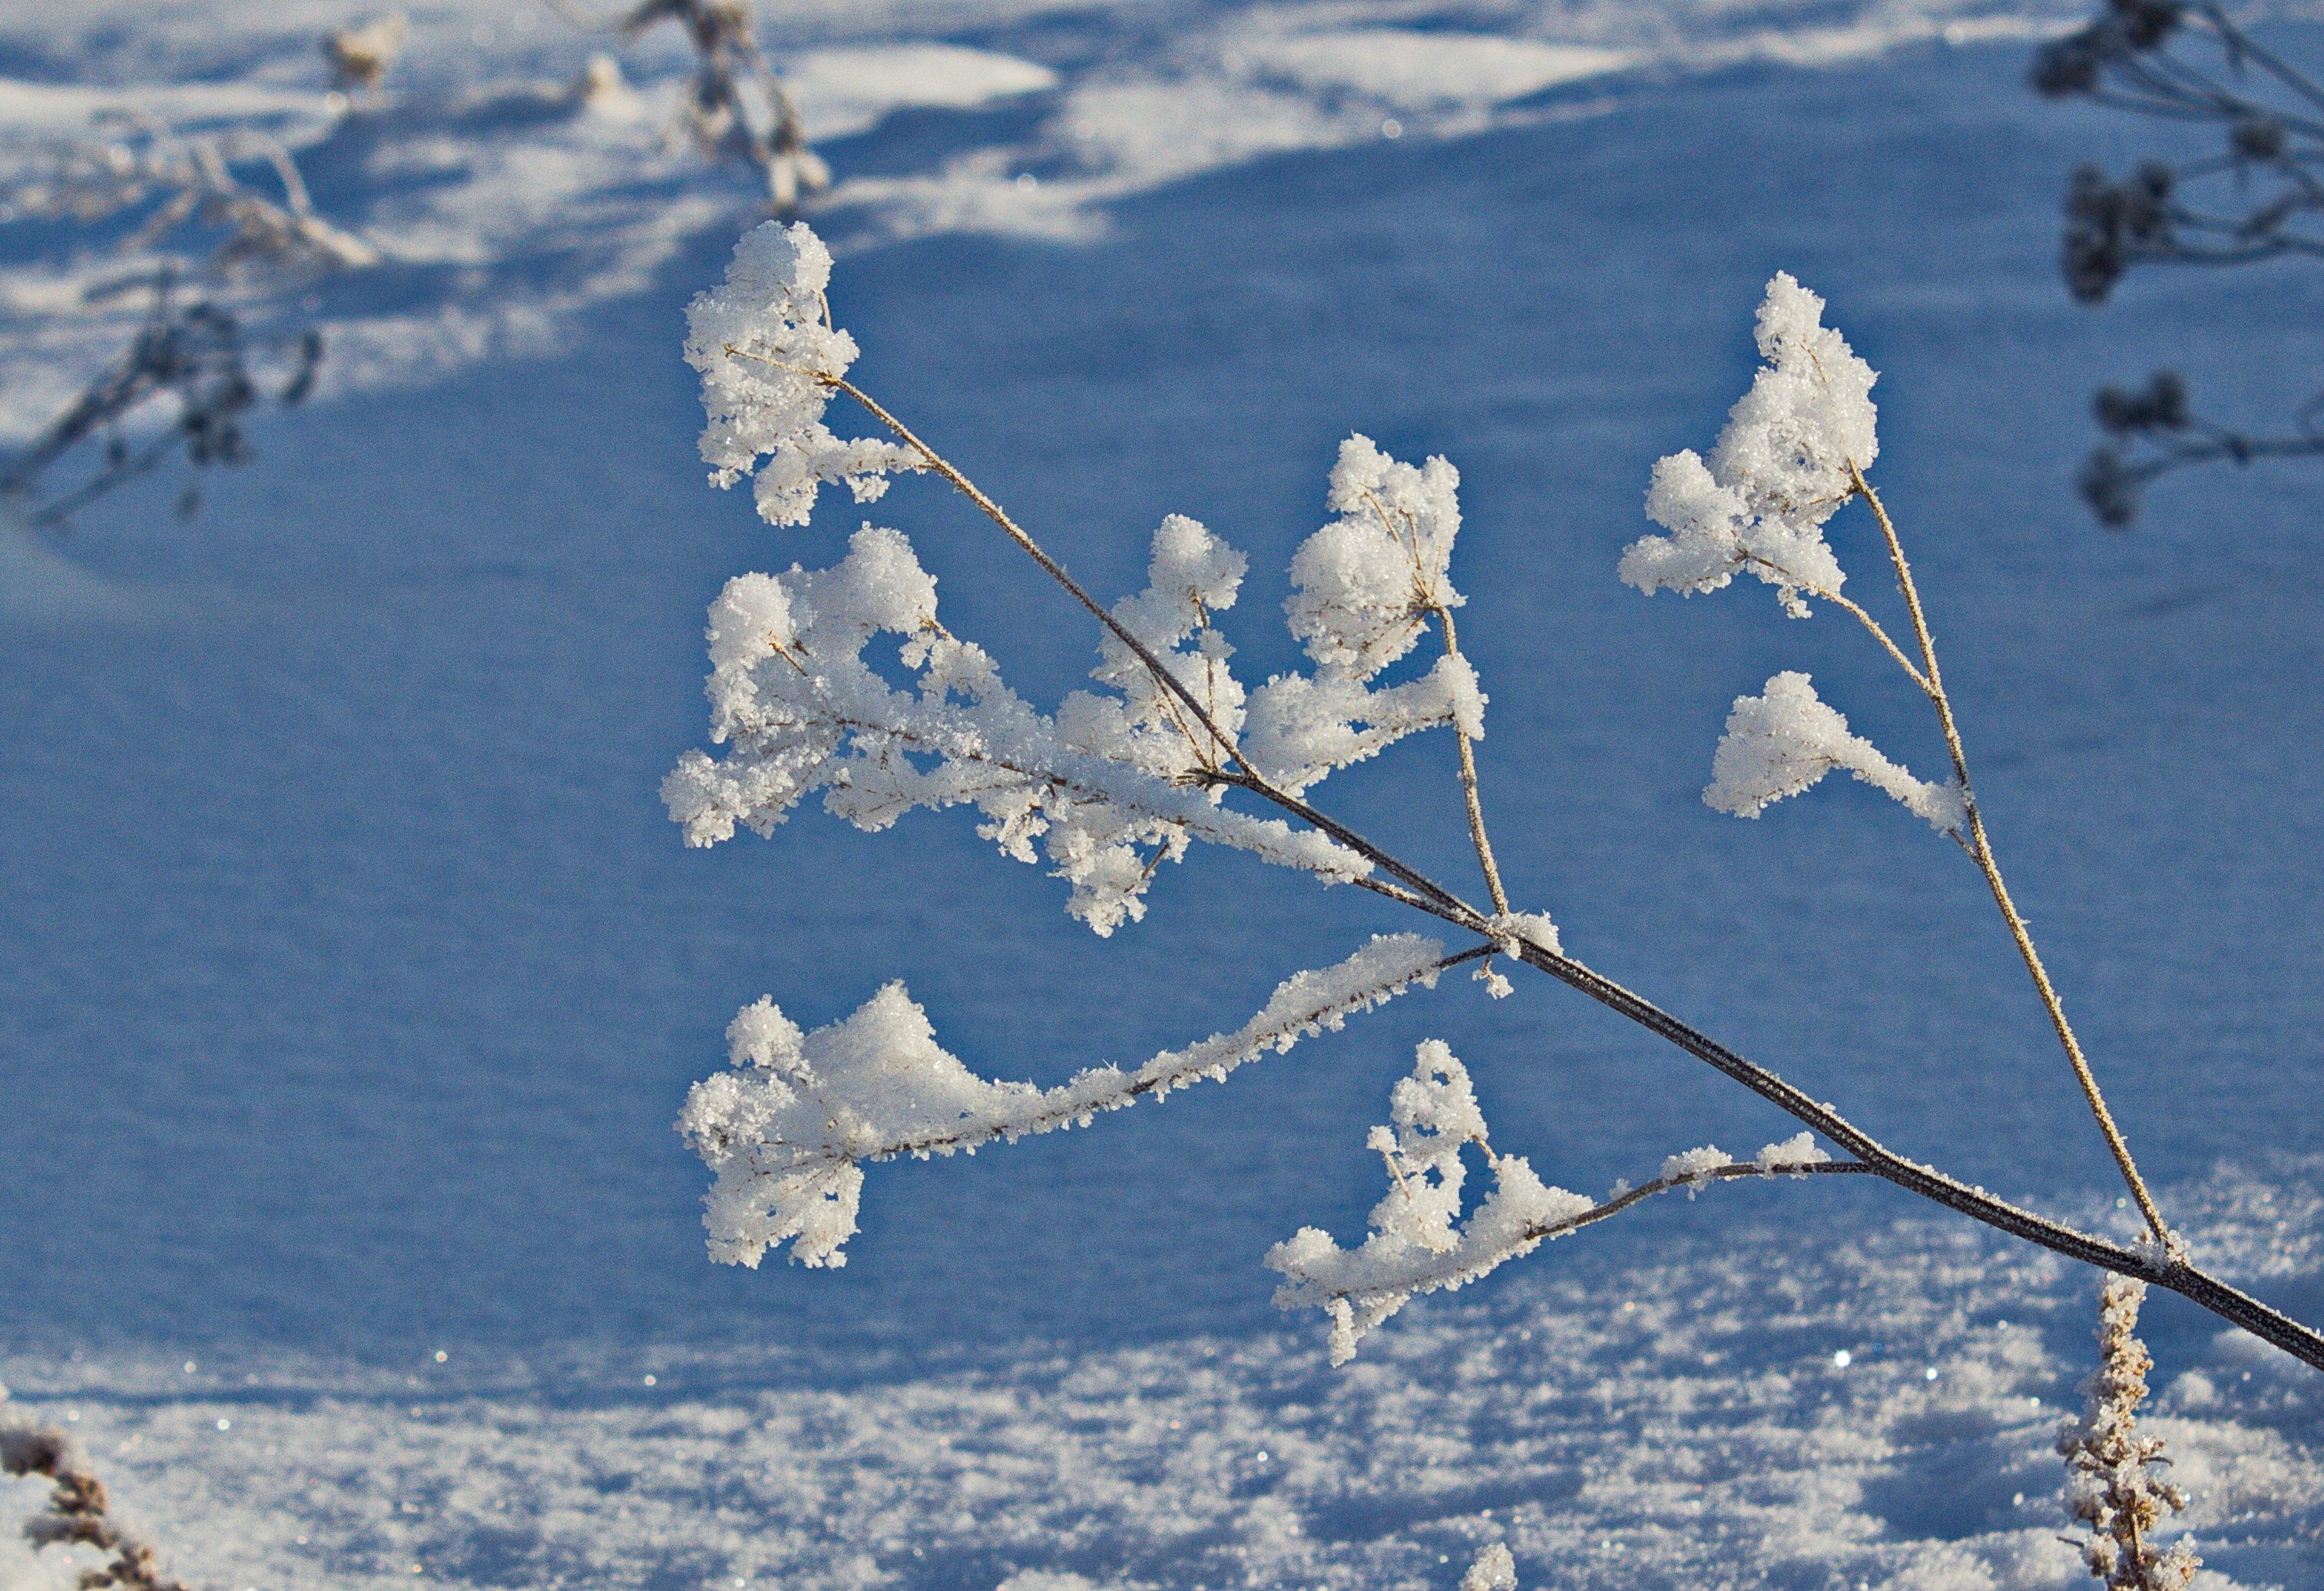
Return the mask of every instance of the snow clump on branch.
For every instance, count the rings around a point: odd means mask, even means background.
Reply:
[[[1417,644],[1432,615],[1445,614],[1466,602],[1448,579],[1450,558],[1460,524],[1457,470],[1441,457],[1416,467],[1394,460],[1360,433],[1344,441],[1332,476],[1327,505],[1340,516],[1307,539],[1291,562],[1293,594],[1285,605],[1290,629],[1317,665],[1314,675],[1277,676],[1252,694],[1244,751],[1265,777],[1288,793],[1300,794],[1337,768],[1370,757],[1412,732],[1449,724],[1471,741],[1482,739],[1485,697],[1468,661],[1450,648],[1427,673],[1400,685],[1373,689],[1369,682]]]
[[[1868,739],[1849,734],[1845,717],[1817,697],[1808,674],[1786,671],[1769,679],[1762,696],[1736,698],[1713,759],[1713,781],[1702,793],[1707,805],[1740,818],[1755,819],[1773,802],[1806,791],[1835,769],[1843,769],[1891,796],[1941,833],[1959,837],[1966,831],[1967,813],[1960,785],[1950,779],[1940,783],[1921,781],[1881,754]]]
[[[1130,704],[1076,694],[1053,723],[1012,692],[983,649],[952,636],[936,619],[936,585],[899,532],[866,526],[853,536],[847,559],[829,569],[736,577],[709,610],[711,738],[733,747],[722,761],[690,751],[662,785],[667,808],[696,846],[728,839],[738,824],[769,835],[803,796],[822,789],[827,810],[870,832],[884,829],[910,809],[973,804],[986,817],[978,832],[1014,859],[1030,863],[1039,838],[1056,874],[1074,885],[1068,910],[1102,935],[1144,913],[1143,895],[1162,859],[1178,859],[1194,838],[1227,846],[1340,883],[1366,875],[1370,865],[1322,835],[1222,807],[1220,794],[1172,782],[1184,764],[1155,749],[1157,690]],[[917,677],[913,689],[892,688],[862,654],[881,634],[902,637],[897,656]],[[1201,527],[1174,520],[1157,534],[1157,569],[1164,569]]]
[[[908,1155],[927,1159],[1092,1122],[1095,1115],[1224,1075],[1270,1050],[1279,1052],[1416,985],[1433,987],[1446,960],[1443,944],[1420,935],[1380,936],[1335,967],[1296,973],[1244,1027],[1176,1050],[1165,1050],[1133,1071],[1097,1066],[1055,1088],[981,1079],[936,1043],[929,1019],[899,983],[890,983],[844,1020],[805,1034],[767,998],[743,1009],[728,1030],[732,1068],[694,1086],[678,1126],[716,1175],[704,1217],[714,1260],[756,1268],[768,1247],[791,1241],[793,1259],[810,1267],[844,1266],[843,1244],[855,1232],[864,1161]]]
[[[1461,1287],[1538,1246],[1548,1227],[1593,1209],[1593,1200],[1542,1183],[1523,1158],[1490,1153],[1485,1123],[1464,1068],[1440,1040],[1420,1044],[1414,1072],[1391,1091],[1391,1126],[1374,1127],[1366,1142],[1386,1161],[1393,1186],[1370,1216],[1371,1231],[1360,1247],[1348,1252],[1319,1228],[1306,1227],[1269,1251],[1263,1263],[1287,1278],[1274,1298],[1279,1309],[1321,1308],[1331,1318],[1328,1356],[1334,1366],[1352,1359],[1360,1338],[1417,1294]],[[1465,1223],[1458,1224],[1466,1170],[1460,1152],[1471,1142],[1486,1152],[1493,1172],[1494,1187]]]
[[[744,476],[756,475],[755,496],[761,517],[776,526],[805,526],[824,483],[844,483],[862,504],[884,494],[888,472],[925,467],[919,455],[881,439],[841,439],[829,430],[823,418],[835,382],[843,378],[860,352],[851,335],[832,326],[826,293],[833,261],[827,248],[806,224],[769,221],[739,240],[721,286],[696,295],[688,307],[685,358],[701,375],[702,396],[708,420],[699,445],[714,485],[725,488]]]
[[[1672,534],[1643,538],[1628,548],[1618,569],[1622,579],[1649,595],[1664,587],[1689,595],[1720,589],[1746,569],[1774,587],[1787,614],[1803,618],[1810,612],[1801,593],[1837,595],[1846,577],[1822,537],[1823,523],[1853,495],[1856,475],[1877,458],[1876,409],[1868,395],[1877,376],[1837,331],[1821,326],[1822,299],[1781,272],[1770,282],[1757,320],[1757,345],[1766,361],[1749,391],[1735,405],[1708,463],[1690,449],[1658,461],[1646,498],[1647,515]]]

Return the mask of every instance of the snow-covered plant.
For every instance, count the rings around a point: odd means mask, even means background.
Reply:
[[[1829,600],[1862,621],[1935,704],[1954,768],[1948,782],[1922,782],[1876,751],[1792,673],[1738,708],[1717,763],[1716,802],[1749,814],[1841,767],[1888,791],[1969,854],[1984,872],[2153,1228],[2148,1240],[2125,1245],[2012,1205],[1881,1143],[1840,1113],[1572,957],[1548,914],[1513,906],[1493,856],[1474,753],[1488,701],[1456,636],[1457,474],[1447,461],[1397,462],[1360,435],[1343,443],[1325,498],[1330,519],[1294,555],[1286,615],[1312,667],[1259,683],[1240,679],[1221,621],[1236,605],[1248,564],[1210,529],[1174,514],[1155,532],[1145,588],[1109,606],[1091,595],[1001,506],[847,375],[858,349],[830,313],[830,255],[805,226],[768,224],[741,241],[724,282],[693,304],[686,354],[703,379],[703,457],[721,486],[755,474],[760,514],[776,526],[805,524],[825,484],[873,502],[899,469],[945,479],[1100,625],[1093,683],[1045,713],[1008,687],[992,655],[939,620],[936,582],[901,532],[865,526],[836,566],[734,578],[709,611],[712,754],[688,752],[663,786],[670,813],[696,846],[780,826],[805,796],[867,831],[918,809],[968,805],[1004,856],[1047,865],[1068,886],[1066,909],[1102,935],[1140,920],[1163,869],[1204,841],[1396,902],[1457,937],[1385,936],[1332,967],[1292,974],[1245,1026],[1128,1069],[1097,1065],[1055,1089],[980,1078],[945,1050],[900,984],[884,987],[845,1020],[805,1034],[768,998],[745,1009],[729,1031],[731,1068],[695,1087],[679,1124],[717,1176],[706,1213],[713,1257],[752,1265],[783,1242],[807,1265],[841,1263],[869,1161],[956,1152],[1069,1125],[1227,1071],[1470,963],[1492,994],[1510,992],[1498,960],[1546,973],[1707,1063],[1792,1116],[1803,1131],[1744,1159],[1706,1146],[1670,1156],[1654,1179],[1595,1199],[1549,1186],[1525,1159],[1495,1150],[1470,1076],[1446,1044],[1428,1041],[1370,1140],[1389,1183],[1359,1246],[1305,1227],[1269,1253],[1283,1306],[1323,1310],[1335,1363],[1413,1296],[1466,1284],[1550,1239],[1609,1218],[1656,1194],[1738,1179],[1869,1174],[2039,1245],[2168,1289],[2324,1369],[2324,1337],[2201,1271],[2153,1209],[1999,878],[1902,549],[1862,470],[1876,452],[1871,371],[1821,319],[1821,301],[1778,276],[1759,320],[1765,369],[1707,462],[1684,453],[1658,467],[1649,509],[1670,534],[1633,547],[1622,572],[1645,589],[1714,590],[1746,571],[1772,585],[1789,613]],[[1332,772],[1431,728],[1451,731],[1462,803],[1489,901],[1477,903],[1314,803]],[[1892,556],[1923,658],[1915,664],[1852,599],[1823,527],[1856,496],[1870,503]],[[889,434],[844,439],[829,427],[827,404],[844,394]],[[1471,1156],[1490,1173],[1483,1198],[1469,1196]]]
[[[7,198],[23,214],[64,217],[87,224],[134,214],[141,219],[120,246],[124,253],[143,253],[189,227],[223,234],[208,255],[210,268],[224,273],[250,265],[353,270],[377,263],[377,249],[318,215],[293,156],[279,141],[254,133],[182,134],[142,111],[107,110],[95,118],[97,136],[61,145],[47,175],[16,186]],[[281,192],[278,200],[254,189],[237,168],[254,175],[263,168]]]
[[[2146,159],[2118,177],[2089,163],[2072,171],[2064,194],[2061,270],[2070,296],[2086,304],[2103,304],[2128,271],[2159,264],[2231,265],[2324,254],[2324,189],[2314,173],[2324,154],[2324,83],[2257,40],[2227,7],[2173,0],[2107,0],[2085,27],[2045,43],[2034,56],[2031,84],[2045,98],[2079,99],[2183,130],[2190,125],[2211,129],[2218,140],[2211,151],[2188,160]],[[2316,424],[2324,394],[2311,394],[2289,421],[2266,431],[2218,423],[2193,411],[2180,376],[2158,370],[2143,388],[2102,387],[2093,394],[2093,412],[2106,440],[2087,458],[2078,485],[2100,523],[2119,531],[2133,523],[2147,485],[2175,470],[2211,462],[2324,456],[2324,436]]]
[[[2150,1473],[2163,1459],[2161,1438],[2138,1430],[2135,1413],[2148,1393],[2145,1377],[2153,1362],[2135,1331],[2146,1284],[2130,1278],[2110,1275],[2100,1291],[2100,1367],[2087,1382],[2085,1411],[2061,1425],[2057,1446],[2068,1466],[2068,1512],[2088,1529],[2080,1550],[2090,1573],[2113,1591],[2185,1591],[2201,1561],[2183,1541],[2159,1549],[2153,1539],[2156,1526],[2188,1503],[2181,1490]]]
[[[176,453],[195,469],[244,464],[253,454],[244,429],[251,412],[268,398],[282,406],[297,405],[309,393],[323,354],[320,333],[309,328],[278,351],[287,362],[272,392],[264,391],[252,367],[250,344],[235,315],[208,301],[180,304],[168,276],[151,282],[152,310],[123,354],[0,470],[0,495],[27,500],[26,520],[36,527],[67,526],[72,514],[112,490],[152,471]],[[87,442],[97,444],[99,460],[85,479],[61,493],[47,491],[47,474]],[[180,515],[193,514],[200,504],[199,487],[189,481],[177,497]]]
[[[1657,465],[1647,512],[1674,535],[1643,539],[1622,560],[1623,577],[1650,594],[1665,587],[1687,595],[1724,586],[1733,574],[1702,555],[1689,564],[1679,554],[1685,546],[1747,545],[1734,506],[1812,502],[1816,532],[1839,504],[1861,495],[1878,526],[1920,654],[1917,665],[1866,608],[1839,595],[1842,571],[1818,534],[1809,553],[1778,568],[1743,563],[1774,585],[1789,616],[1808,618],[1811,596],[1843,607],[1868,631],[1931,703],[1952,766],[1944,783],[1920,782],[1848,728],[1844,717],[1818,698],[1806,674],[1786,671],[1770,679],[1762,696],[1738,698],[1713,759],[1713,780],[1702,796],[1711,807],[1748,819],[1840,767],[1886,792],[1960,846],[1979,868],[2101,1133],[2146,1225],[2145,1252],[2179,1269],[2189,1269],[2186,1245],[2166,1225],[2116,1124],[2004,878],[1977,803],[1961,735],[1919,595],[1895,526],[1863,472],[1875,449],[1871,371],[1821,319],[1822,301],[1779,274],[1758,313],[1758,347],[1768,363],[1730,416],[1708,472],[1684,452]],[[2072,1509],[2094,1531],[2085,1558],[2106,1584],[2147,1591],[2180,1591],[2195,1567],[2183,1547],[2159,1557],[2140,1542],[2175,1491],[2151,1485],[2144,1467],[2161,1453],[2160,1439],[2131,1434],[2131,1418],[2150,1362],[2132,1332],[2144,1281],[2116,1274],[2104,1293],[2100,1338],[2106,1356],[2087,1418],[2061,1441],[2075,1476]]]
[[[778,215],[790,211],[803,196],[823,191],[831,181],[828,166],[807,144],[798,107],[758,43],[749,0],[641,0],[617,24],[622,33],[634,36],[666,21],[678,23],[696,52],[697,65],[679,109],[679,131],[712,160],[739,159],[759,168],[767,184],[770,203]]]
[[[1480,1550],[1462,1576],[1457,1591],[1517,1591],[1517,1582],[1513,1557],[1505,1543],[1495,1542]]]
[[[1811,617],[1811,597],[1834,604],[1858,620],[1931,704],[1951,763],[1950,780],[1922,782],[1847,728],[1846,719],[1819,698],[1807,674],[1785,671],[1768,680],[1763,696],[1738,698],[1715,754],[1706,803],[1741,818],[1757,818],[1771,803],[1808,790],[1831,770],[1844,769],[1889,795],[1960,846],[1980,869],[2106,1142],[2161,1253],[2181,1255],[2116,1124],[2005,881],[1976,800],[1964,745],[1924,612],[1897,530],[1863,473],[1877,451],[1871,371],[1835,330],[1821,326],[1823,301],[1780,273],[1770,284],[1757,317],[1757,346],[1766,363],[1732,412],[1707,470],[1690,450],[1660,460],[1647,498],[1648,514],[1673,533],[1641,539],[1622,557],[1622,578],[1648,594],[1668,587],[1687,595],[1719,589],[1744,568],[1773,585],[1788,616]],[[1840,594],[1845,576],[1821,532],[1837,508],[1860,495],[1872,508],[1912,628],[1917,663],[1864,606]],[[1769,518],[1785,524],[1780,558],[1755,550]]]
[[[335,86],[341,91],[376,92],[405,42],[409,23],[400,11],[376,17],[360,25],[334,30],[322,40],[322,51],[332,70]]]
[[[48,1502],[23,1526],[23,1534],[36,1550],[51,1546],[85,1546],[110,1555],[109,1562],[80,1572],[75,1583],[86,1591],[117,1586],[126,1591],[188,1591],[186,1586],[160,1570],[156,1550],[112,1516],[106,1487],[73,1443],[61,1431],[15,1421],[0,1413],[0,1475],[14,1477],[38,1476],[52,1483]],[[0,1386],[0,1405],[7,1401],[6,1389]]]

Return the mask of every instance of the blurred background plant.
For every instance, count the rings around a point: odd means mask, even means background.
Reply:
[[[2068,291],[2083,304],[2103,305],[2131,270],[2155,264],[2236,266],[2283,257],[2323,255],[2324,87],[2255,39],[2219,6],[2166,0],[2111,0],[2088,25],[2038,50],[2029,78],[2044,97],[2080,100],[2162,124],[2201,130],[2215,145],[2182,159],[2150,158],[2118,178],[2093,162],[2076,169],[2068,183],[2061,265]],[[2078,483],[2082,497],[2100,523],[2118,531],[2135,521],[2146,487],[2160,476],[2195,465],[2324,454],[2323,393],[2304,402],[2286,426],[2247,430],[2204,418],[2192,408],[2185,381],[2163,369],[2138,387],[2103,386],[2093,397],[2094,417],[2107,439],[2086,458]]]

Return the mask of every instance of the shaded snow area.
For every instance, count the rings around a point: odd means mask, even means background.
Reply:
[[[2035,37],[2073,15],[2061,0],[2028,11],[1980,0],[1734,8],[1703,0],[1669,5],[1499,4],[1446,27],[1402,1],[1108,7],[994,0],[954,5],[911,0],[895,5],[786,5],[772,10],[769,45],[838,182],[818,208],[818,226],[840,249],[960,231],[1073,239],[1104,230],[1108,204],[1190,175],[1286,153],[1452,135],[1590,112],[1618,86],[1763,60],[1847,61],[1917,41]],[[429,380],[467,363],[557,348],[586,306],[633,294],[692,237],[731,230],[748,211],[754,180],[739,168],[715,174],[673,126],[692,61],[669,23],[630,42],[536,0],[467,0],[403,6],[410,23],[383,95],[332,93],[317,41],[361,14],[342,5],[19,3],[0,14],[0,184],[39,178],[64,140],[131,147],[123,125],[91,119],[132,109],[182,135],[273,139],[298,161],[318,213],[381,252],[381,263],[352,278],[237,285],[229,295],[262,325],[322,324],[335,350],[323,381],[337,389]],[[0,434],[29,435],[72,394],[76,369],[109,356],[135,328],[139,299],[83,300],[134,266],[102,247],[134,227],[84,228],[26,258],[23,221],[0,238]],[[589,57],[606,53],[621,74],[591,88]]]
[[[1443,965],[1463,937],[1385,898],[1218,844],[1148,861],[1150,831],[996,844],[943,796],[928,751],[780,814],[772,778],[670,822],[664,776],[785,752],[710,736],[760,707],[838,698],[964,720],[907,687],[1003,677],[1040,714],[1141,678],[977,513],[925,473],[877,495],[708,479],[687,311],[763,214],[764,179],[672,134],[691,60],[669,26],[627,42],[535,0],[418,0],[383,86],[334,101],[317,40],[362,15],[335,0],[20,0],[0,7],[0,189],[212,141],[247,192],[290,206],[280,146],[344,264],[210,270],[216,217],[139,243],[153,208],[0,218],[0,443],[31,439],[131,341],[156,266],[238,317],[268,393],[307,328],[325,348],[311,394],[249,412],[247,462],[207,469],[191,518],[175,458],[50,528],[0,523],[0,1381],[81,1439],[127,1515],[201,1591],[364,1586],[945,1591],[1446,1591],[1494,1540],[1538,1591],[2061,1591],[2079,1584],[2052,1439],[2096,1359],[2097,1279],[1849,1175],[1675,1190],[1391,1313],[1333,1370],[1333,1321],[1269,1300],[1369,1252],[1367,1213],[1424,1181],[1420,1246],[1472,1230],[1486,1183],[1603,1192],[1720,1159],[1803,1165],[1829,1149],[1701,1065],[1520,966]],[[2149,153],[2146,131],[2025,90],[2027,49],[2086,7],[1960,0],[799,1],[760,11],[832,183],[804,212],[832,254],[828,327],[803,288],[791,329],[944,451],[1177,663],[1231,658],[1250,745],[1333,812],[1465,890],[1476,875],[1451,730],[1470,728],[1510,916],[1962,1180],[2128,1239],[2121,1188],[1977,871],[1945,837],[1965,817],[1927,707],[1823,587],[1909,631],[1863,505],[1744,515],[1716,439],[1755,376],[1754,307],[1817,310],[1877,379],[1877,486],[1912,552],[1992,838],[2132,1146],[2202,1260],[2302,1319],[2323,1319],[2324,640],[2311,462],[2189,470],[2155,486],[2132,533],[2103,534],[2073,495],[2094,386],[2180,370],[2204,412],[2264,430],[2324,366],[2324,273],[2294,260],[2210,275],[2135,273],[2102,310],[2071,304],[2056,272],[2066,173]],[[2155,1411],[2210,1591],[2324,1584],[2324,1382],[2159,1291],[2145,1305]],[[1313,745],[1261,710],[1322,678],[1310,537],[1373,535],[1352,484],[1412,509],[1474,675],[1385,648],[1362,728]],[[83,1561],[14,1539],[37,1489],[0,1484],[0,1591],[63,1591]],[[1122,696],[1173,820],[1226,832],[1148,698]],[[848,1170],[886,1143],[905,1156],[769,1202],[744,1148]],[[2255,24],[2295,60],[2324,61],[2324,28],[2283,13]],[[733,334],[714,300],[693,328],[708,371]],[[872,434],[859,410],[816,390],[838,438]]]
[[[1893,1586],[1902,1591],[2025,1591],[2089,1583],[2066,1545],[2054,1436],[2090,1355],[2092,1280],[2075,1270],[1920,1217],[1895,1221],[1870,1206],[1860,1231],[1810,1252],[1771,1227],[1719,1244],[1681,1240],[1622,1267],[1577,1254],[1488,1301],[1417,1304],[1347,1370],[1330,1372],[1307,1335],[1186,1338],[1116,1351],[1029,1352],[977,1368],[867,1375],[786,1355],[711,1355],[645,1347],[549,1369],[461,1351],[361,1373],[228,1353],[179,1365],[154,1359],[6,1364],[20,1394],[86,1442],[136,1515],[168,1532],[184,1570],[214,1586],[989,1587],[1450,1587],[1480,1545],[1505,1539],[1525,1585],[1594,1589]],[[2172,1363],[2153,1421],[2195,1503],[2182,1522],[2211,1567],[2204,1588],[2313,1584],[2324,1495],[2312,1372],[2161,1302],[2146,1317]],[[2315,1164],[2171,1190],[2207,1257],[2324,1297]],[[0,1549],[0,1582],[29,1590],[69,1585],[63,1563],[31,1565],[15,1545]]]

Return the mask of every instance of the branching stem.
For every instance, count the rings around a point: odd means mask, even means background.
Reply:
[[[2324,1335],[2195,1266],[2165,1231],[2123,1148],[2117,1153],[2158,1241],[2121,1244],[2028,1211],[1891,1150],[1833,1108],[1578,960],[1520,939],[1513,942],[1516,959],[1566,985],[1725,1075],[1852,1156],[1862,1170],[1982,1224],[2063,1256],[2163,1287],[2323,1372]],[[1084,589],[988,495],[868,395],[843,378],[817,377],[853,398],[965,496],[1132,652],[1235,762],[1217,773],[1219,782],[1247,790],[1356,852],[1399,882],[1366,878],[1358,883],[1445,922],[1476,932],[1509,952],[1488,917],[1448,889],[1344,825],[1271,784],[1249,766],[1180,680]],[[1872,504],[1888,539],[1928,668],[1928,676],[1968,800],[1965,760],[1934,663],[1933,646],[1895,532],[1878,501],[1857,472],[1855,485]],[[1985,846],[1983,864],[2112,1143],[2120,1144],[2051,988]]]
[[[1488,833],[1481,803],[1479,778],[1471,741],[1460,723],[1452,724],[1458,753],[1460,772],[1470,833],[1497,915],[1506,916],[1511,911]],[[1446,656],[1461,660],[1455,624],[1449,607],[1439,602],[1432,608],[1441,625]]]
[[[1882,532],[1925,666],[1920,680],[1935,709],[1960,791],[1969,832],[1967,849],[1983,874],[2118,1169],[2157,1243],[2168,1248],[2174,1241],[2114,1119],[2023,918],[2008,891],[1981,817],[1966,762],[1965,749],[1941,677],[1931,631],[1897,531],[1878,495],[1852,460],[1849,467],[1854,489],[1867,500]]]

